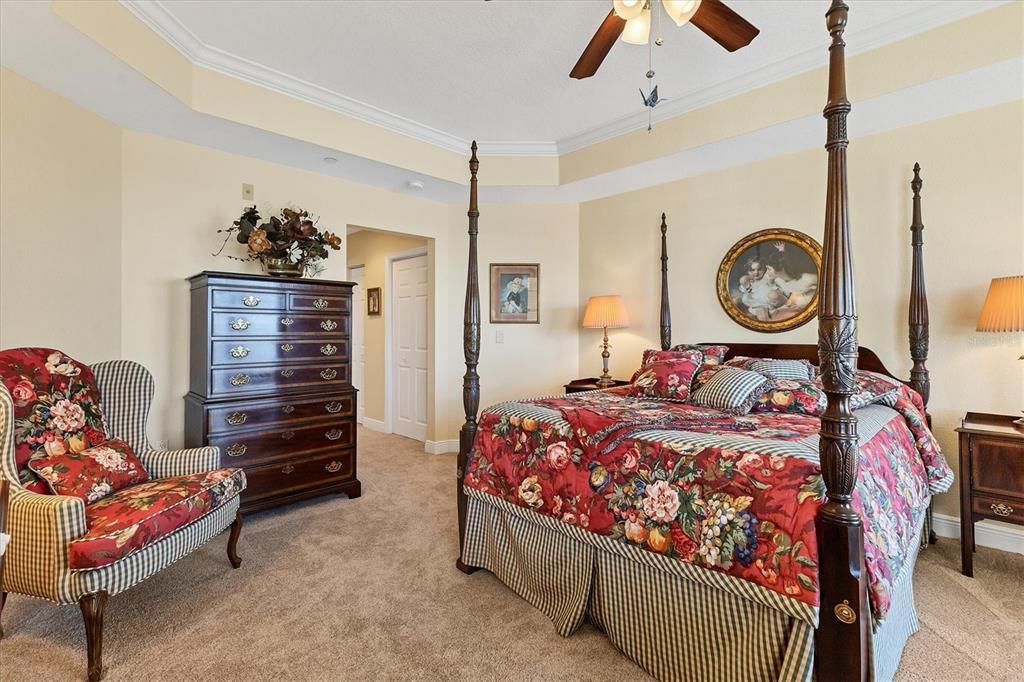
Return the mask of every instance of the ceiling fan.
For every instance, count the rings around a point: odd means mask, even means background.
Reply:
[[[574,79],[585,79],[595,74],[618,37],[625,42],[640,45],[647,44],[650,36],[651,16],[656,0],[614,0],[613,7],[583,52],[570,74]],[[671,19],[680,27],[689,22],[731,53],[747,45],[759,34],[759,30],[719,0],[661,0],[661,4]]]

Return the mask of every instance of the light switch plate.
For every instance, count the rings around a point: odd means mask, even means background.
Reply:
[[[242,199],[248,201],[254,201],[254,185],[247,183],[242,183]]]

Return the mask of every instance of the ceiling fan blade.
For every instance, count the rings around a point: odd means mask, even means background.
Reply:
[[[691,19],[691,23],[727,50],[733,52],[747,45],[759,34],[759,30],[719,0],[702,0],[700,7]]]
[[[626,22],[611,10],[581,55],[578,61],[569,74],[573,79],[585,79],[595,74],[617,39],[621,34],[625,26]]]

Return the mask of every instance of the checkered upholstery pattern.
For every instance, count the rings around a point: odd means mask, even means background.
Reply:
[[[756,372],[727,366],[722,366],[692,395],[691,402],[695,405],[717,409],[738,414],[747,414],[758,397],[774,385],[774,381]]]
[[[13,403],[7,390],[0,384],[0,476],[10,484],[7,531],[12,537],[7,550],[2,590],[40,598],[63,604],[74,604],[82,596],[104,590],[112,595],[134,585],[188,554],[227,528],[235,518],[239,505],[239,496],[235,496],[207,515],[152,544],[112,564],[96,569],[74,571],[68,568],[68,545],[86,532],[85,505],[80,498],[37,494],[24,489],[19,483],[14,456],[13,429]],[[218,449],[210,447],[158,453],[150,447],[146,435],[146,422],[154,390],[152,376],[141,365],[127,360],[99,363],[94,369],[110,436],[125,440],[134,448],[153,479],[195,473],[218,468]]]
[[[749,369],[772,378],[794,380],[809,380],[814,379],[814,368],[807,360],[783,360],[763,359],[750,362]]]

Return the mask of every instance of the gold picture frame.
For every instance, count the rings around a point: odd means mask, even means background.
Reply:
[[[489,321],[493,324],[505,323],[512,324],[539,324],[539,263],[529,264],[492,263],[489,267],[490,290],[489,305],[490,312]]]
[[[775,333],[796,329],[816,316],[822,253],[822,246],[810,236],[792,229],[770,228],[752,233],[735,243],[726,254],[719,267],[717,278],[717,292],[720,304],[732,320],[749,329],[760,332]]]

